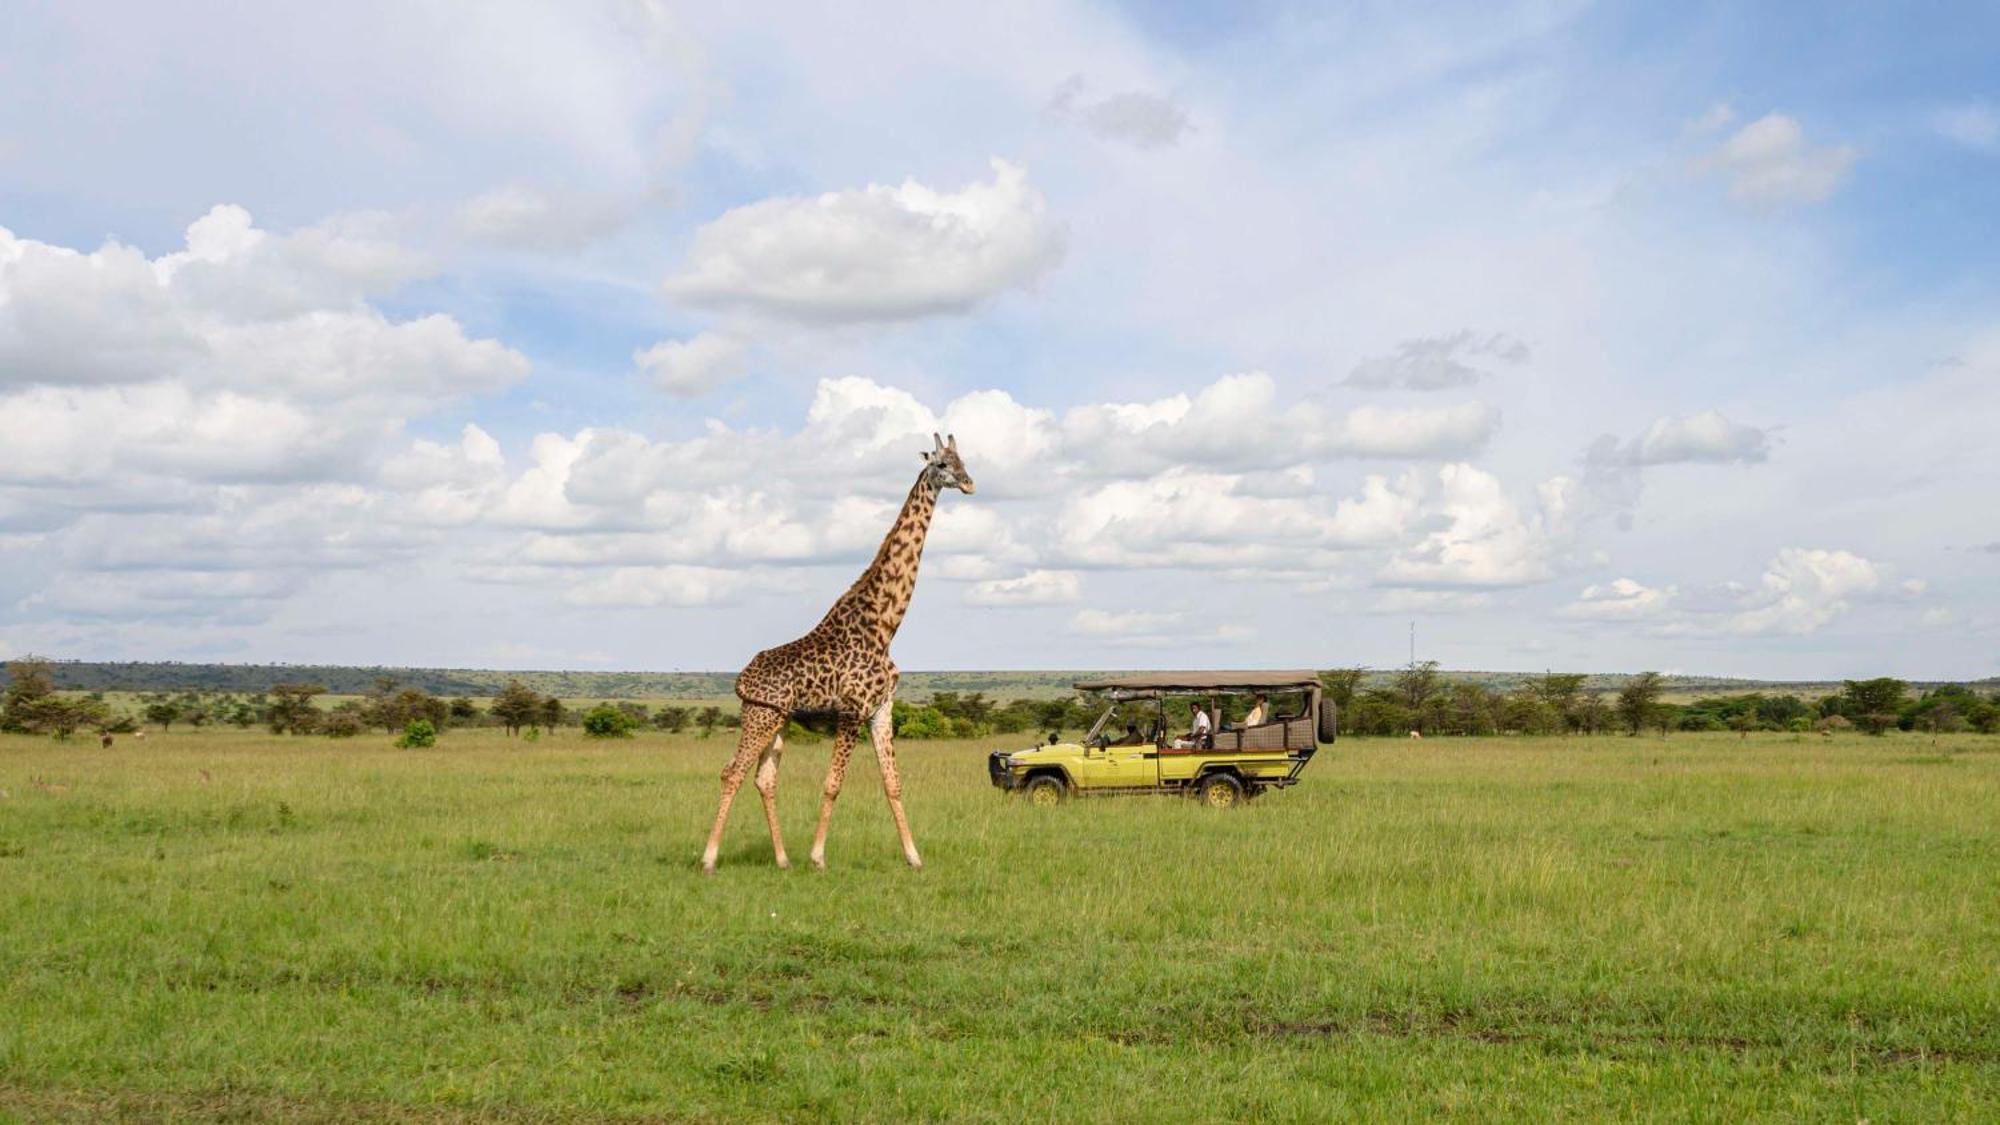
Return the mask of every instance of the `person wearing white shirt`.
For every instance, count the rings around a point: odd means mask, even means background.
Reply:
[[[1210,721],[1198,702],[1191,702],[1191,729],[1187,736],[1174,741],[1173,747],[1177,749],[1190,749],[1201,748],[1207,741],[1212,729]]]

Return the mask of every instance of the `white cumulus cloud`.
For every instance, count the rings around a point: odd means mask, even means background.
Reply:
[[[662,341],[633,354],[634,363],[659,388],[676,397],[693,397],[707,393],[742,374],[748,349],[741,339],[725,332],[704,332],[686,340]]]
[[[990,580],[977,583],[967,590],[964,601],[972,605],[1006,607],[1025,607],[1057,605],[1077,602],[1081,596],[1081,576],[1072,571],[1034,570],[1015,578]]]
[[[1566,616],[1591,620],[1628,621],[1657,617],[1668,609],[1675,593],[1672,588],[1661,589],[1647,586],[1632,579],[1621,577],[1608,583],[1587,585],[1575,601],[1564,607],[1561,612]]]
[[[696,304],[751,311],[809,322],[893,321],[967,310],[1002,291],[1030,283],[1058,263],[1064,247],[1060,229],[1048,218],[1044,197],[1029,183],[1025,168],[994,158],[992,179],[944,192],[909,179],[895,187],[876,185],[809,198],[775,198],[731,210],[697,230],[684,268],[665,282],[668,294]]]
[[[1785,634],[1802,635],[1817,631],[1849,608],[1850,599],[1880,592],[1886,584],[1882,568],[1870,560],[1845,550],[1789,547],[1781,550],[1766,568],[1756,588],[1744,598],[1747,607],[1727,619],[1726,630],[1739,635]]]
[[[1859,153],[1850,145],[1814,146],[1807,141],[1802,125],[1793,117],[1774,112],[1750,123],[1731,135],[1708,159],[1730,177],[1730,197],[1743,203],[1766,205],[1817,202],[1829,197],[1849,172]]]

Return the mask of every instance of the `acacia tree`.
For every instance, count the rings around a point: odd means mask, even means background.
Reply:
[[[49,711],[56,701],[50,663],[32,655],[8,662],[9,682],[4,695],[0,700],[0,729],[37,734],[43,730]]]
[[[1577,726],[1581,726],[1577,712],[1579,695],[1587,677],[1582,674],[1559,674],[1549,673],[1533,685],[1532,692],[1558,716],[1564,733]]]
[[[1368,668],[1358,666],[1320,671],[1317,676],[1322,685],[1324,697],[1334,703],[1338,714],[1344,717],[1351,709],[1357,692],[1368,674]]]
[[[1904,681],[1889,676],[1862,681],[1844,681],[1843,708],[1850,720],[1869,734],[1879,736],[1898,721],[1901,708],[1905,705],[1909,685]]]
[[[164,732],[170,730],[172,724],[180,718],[180,708],[170,700],[149,704],[145,707],[144,714],[147,721],[159,725]]]
[[[1658,672],[1646,671],[1630,678],[1618,693],[1617,714],[1635,738],[1655,716],[1663,685]]]
[[[517,680],[510,679],[491,705],[490,712],[503,726],[508,736],[515,736],[524,727],[534,724],[539,720],[543,703],[540,696]]]
[[[326,691],[322,685],[307,683],[283,683],[274,685],[270,688],[271,701],[266,710],[266,721],[273,733],[307,734],[313,732],[319,724],[320,714],[312,702],[313,697]]]

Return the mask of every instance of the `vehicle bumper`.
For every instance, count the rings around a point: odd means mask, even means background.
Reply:
[[[1014,776],[1007,751],[994,751],[989,755],[988,766],[989,777],[993,785],[1004,790],[1014,789]]]

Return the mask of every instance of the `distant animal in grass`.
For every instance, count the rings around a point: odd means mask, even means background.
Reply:
[[[198,770],[200,783],[204,784],[208,784],[212,782],[212,777],[209,771],[205,769]]]
[[[1423,736],[1419,730],[1413,729],[1409,731],[1409,738],[1416,740],[1421,740]]]
[[[68,792],[70,786],[63,784],[53,783],[40,776],[30,778],[30,784],[45,792],[56,793]]]
[[[114,740],[112,735],[108,733],[104,733],[100,735],[101,747],[108,749],[114,745]]]
[[[147,738],[147,733],[143,730],[139,730],[134,733],[133,737],[138,741],[145,741]]]

